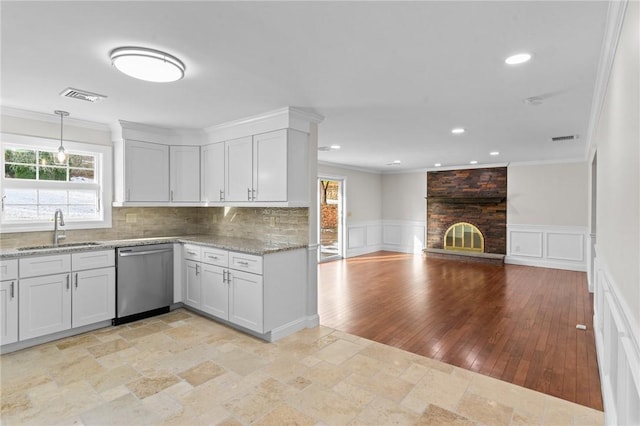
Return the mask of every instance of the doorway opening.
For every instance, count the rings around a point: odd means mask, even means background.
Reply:
[[[322,262],[339,259],[343,258],[343,194],[344,180],[332,178],[318,178],[319,192],[319,237],[320,247],[318,261]]]

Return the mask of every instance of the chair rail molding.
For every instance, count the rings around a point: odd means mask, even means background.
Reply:
[[[587,272],[587,252],[586,248],[588,233],[587,227],[542,225],[507,224],[507,254],[505,258],[505,263],[512,264],[570,270]]]

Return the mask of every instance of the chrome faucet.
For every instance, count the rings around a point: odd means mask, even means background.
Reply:
[[[54,214],[54,225],[53,246],[57,248],[59,244],[59,240],[67,238],[66,237],[66,235],[59,235],[58,223],[61,226],[65,226],[63,214],[61,209],[57,209]]]

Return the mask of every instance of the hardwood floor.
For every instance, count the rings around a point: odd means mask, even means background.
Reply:
[[[503,380],[599,410],[603,410],[592,323],[593,299],[587,288],[586,273],[511,265],[499,266],[455,261],[389,252],[378,252],[368,255],[320,264],[318,272],[319,310],[321,324]],[[576,330],[576,324],[587,324],[587,331]]]

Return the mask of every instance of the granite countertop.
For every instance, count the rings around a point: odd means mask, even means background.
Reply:
[[[258,240],[229,237],[220,237],[191,235],[193,236],[182,236],[147,238],[116,240],[69,243],[63,243],[57,248],[46,246],[23,249],[14,248],[0,250],[0,259],[12,259],[27,256],[61,254],[109,249],[155,244],[172,243],[188,243],[218,248],[226,250],[258,255],[263,255],[282,251],[306,248],[308,244],[297,244],[266,242]]]

